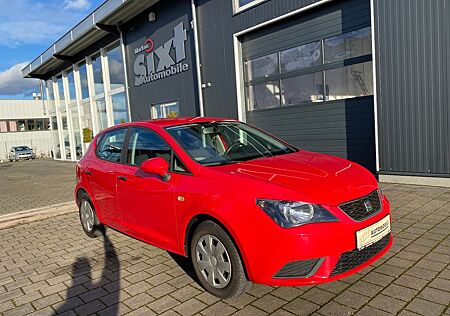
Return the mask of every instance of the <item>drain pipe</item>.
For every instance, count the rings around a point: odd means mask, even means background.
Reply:
[[[200,58],[199,40],[198,35],[198,27],[195,0],[191,0],[192,20],[192,26],[194,33],[194,40],[195,58],[196,62],[197,80],[198,93],[199,103],[200,116],[202,117],[205,115],[204,110],[203,94],[202,87],[201,63]]]

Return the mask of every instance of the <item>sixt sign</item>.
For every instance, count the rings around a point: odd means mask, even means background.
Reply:
[[[135,87],[155,81],[170,77],[189,70],[189,64],[184,62],[186,58],[186,51],[185,44],[187,40],[187,33],[183,21],[174,27],[173,31],[174,37],[155,49],[153,40],[149,38],[139,47],[135,48],[134,52],[135,56],[134,68],[135,82]]]

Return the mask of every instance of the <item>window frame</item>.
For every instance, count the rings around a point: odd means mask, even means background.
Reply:
[[[345,30],[339,34],[326,36],[316,40],[311,40],[303,42],[299,42],[292,46],[270,52],[266,52],[242,59],[243,66],[249,61],[277,53],[279,66],[278,64],[279,73],[265,77],[259,77],[252,79],[248,79],[245,65],[241,74],[243,80],[245,103],[245,111],[249,112],[271,110],[279,109],[292,106],[319,105],[348,100],[353,98],[334,100],[327,100],[327,88],[326,71],[352,65],[365,63],[374,61],[373,52],[373,46],[370,54],[362,55],[345,59],[329,62],[325,62],[325,40],[337,36],[349,33],[370,27],[371,35],[373,31],[372,27],[367,25],[362,27],[360,26]],[[304,75],[310,74],[322,71],[323,83],[323,97],[321,101],[307,101],[297,104],[286,105],[283,101],[282,80]],[[310,67],[284,72],[282,71],[281,58],[281,53],[290,49],[320,41],[321,57],[320,64]],[[278,82],[280,89],[278,94],[280,99],[279,105],[275,107],[264,108],[260,109],[250,109],[250,105],[248,95],[250,88],[258,85],[271,83],[272,82]]]
[[[233,12],[233,14],[238,14],[249,9],[254,7],[267,1],[269,0],[254,0],[251,2],[242,6],[239,5],[239,0],[232,0]]]
[[[127,127],[118,127],[120,128],[116,128],[103,131],[98,135],[95,144],[95,155],[99,160],[111,163],[124,165],[123,161],[124,159],[124,150],[125,146],[124,146],[128,139],[129,135],[129,128]],[[115,132],[122,129],[125,130],[125,135],[124,140],[122,144],[121,153],[119,162],[107,160],[102,158],[98,155],[98,147],[101,142],[106,135],[112,132]]]

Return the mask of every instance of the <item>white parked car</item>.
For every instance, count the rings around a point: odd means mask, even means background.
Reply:
[[[30,159],[35,159],[35,154],[31,148],[27,146],[13,146],[8,154],[8,158],[10,162],[19,160]]]

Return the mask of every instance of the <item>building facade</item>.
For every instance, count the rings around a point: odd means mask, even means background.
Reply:
[[[126,121],[175,116],[212,116],[236,118],[262,128],[304,149],[337,155],[361,164],[387,181],[398,175],[396,182],[405,179],[422,183],[433,182],[450,183],[449,97],[447,76],[450,67],[449,26],[446,17],[450,9],[447,0],[423,1],[417,0],[229,0],[108,0],[23,70],[23,76],[39,78],[46,82],[46,98],[57,148],[68,147],[70,152],[62,151],[55,156],[76,161],[85,151],[92,135],[107,127]]]
[[[28,146],[32,148],[37,157],[51,157],[53,150],[53,145],[50,121],[44,110],[44,105],[42,100],[0,100],[0,161],[8,161],[8,154],[12,147],[17,146]]]

